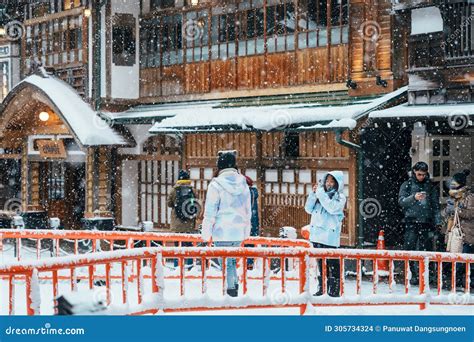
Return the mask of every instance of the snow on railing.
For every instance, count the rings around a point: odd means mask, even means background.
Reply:
[[[37,259],[42,259],[42,252],[49,252],[50,256],[75,255],[93,252],[98,252],[106,250],[110,251],[118,249],[129,249],[137,247],[148,247],[175,246],[180,247],[185,243],[190,243],[194,246],[201,246],[205,245],[199,234],[165,233],[141,232],[108,231],[86,230],[30,230],[2,229],[0,232],[0,257],[5,248],[5,241],[13,239],[13,243],[14,255],[17,260],[22,260],[22,249],[35,253]],[[251,237],[242,243],[242,246],[248,244],[256,246],[289,247],[311,247],[311,245],[307,240],[258,237]],[[21,242],[26,239],[35,246],[34,250]]]
[[[469,269],[474,260],[474,256],[466,254],[423,252],[334,249],[242,247],[236,248],[187,247],[151,247],[119,251],[103,252],[28,261],[12,261],[0,266],[0,277],[6,277],[8,290],[1,291],[4,284],[0,281],[0,295],[8,292],[9,300],[0,299],[0,314],[51,314],[54,301],[61,295],[89,290],[99,292],[93,297],[104,297],[108,307],[102,314],[140,314],[164,312],[289,307],[299,307],[302,314],[309,305],[419,305],[422,310],[427,304],[474,304],[474,299],[469,293],[470,284]],[[452,284],[451,293],[443,294],[438,281],[437,292],[429,289],[429,263],[437,264],[438,279],[442,279],[441,268],[442,263],[450,263],[455,274],[457,264],[466,266],[465,294],[456,293],[456,284]],[[326,266],[328,261],[335,259],[346,263],[355,260],[357,269],[355,283],[350,281],[341,266],[339,277],[340,285],[338,297],[328,297]],[[225,258],[236,258],[239,262],[239,284],[242,289],[240,297],[234,298],[225,295],[226,277],[225,267],[216,268],[213,260],[220,259],[220,265],[225,266]],[[379,283],[378,269],[374,267],[371,284],[363,281],[360,263],[365,260],[371,260],[375,266],[380,261],[388,261],[389,272],[388,288]],[[409,290],[410,272],[405,272],[403,288],[399,288],[394,278],[395,262],[402,262],[409,271],[411,263],[417,263],[419,267],[418,293]],[[315,260],[322,260],[322,296],[311,296],[315,281]],[[179,259],[179,275],[175,278],[166,277],[168,267],[166,259]],[[275,273],[270,266],[275,259],[281,262],[276,282],[268,274]],[[263,266],[250,271],[246,268],[249,257]],[[190,270],[186,269],[185,259],[201,260]],[[78,282],[75,272],[86,273],[87,282]],[[292,272],[297,284],[288,284],[286,274]],[[42,275],[52,273],[51,282],[40,281]],[[105,283],[98,282],[97,273],[105,273]],[[261,273],[258,277],[249,277],[250,272]],[[24,307],[17,299],[25,297]],[[45,299],[45,293],[52,293]],[[23,286],[25,292],[19,293]]]

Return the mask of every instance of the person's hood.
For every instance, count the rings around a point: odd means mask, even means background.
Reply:
[[[338,185],[338,191],[339,193],[343,193],[344,187],[344,176],[342,171],[331,171],[324,175],[323,182],[323,187],[329,174],[330,175],[336,180],[336,181]]]
[[[248,187],[245,177],[241,175],[234,169],[225,169],[219,172],[218,177],[214,178],[217,184],[222,187],[225,191],[234,196],[237,196],[243,193]]]

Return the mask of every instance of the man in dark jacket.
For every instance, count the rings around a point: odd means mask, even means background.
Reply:
[[[410,178],[402,184],[399,194],[399,205],[403,208],[405,219],[405,223],[404,250],[433,251],[432,237],[436,230],[440,228],[442,223],[440,209],[439,196],[429,177],[428,166],[425,162],[417,162],[412,169],[412,174]],[[413,263],[411,283],[413,285],[418,284],[418,268],[417,263]]]

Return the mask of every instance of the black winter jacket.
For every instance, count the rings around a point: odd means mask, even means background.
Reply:
[[[406,222],[429,223],[436,225],[441,225],[442,222],[440,209],[439,196],[428,175],[426,177],[423,182],[419,182],[414,174],[406,181],[402,185],[399,192],[399,204],[402,208],[404,212]],[[414,195],[418,192],[426,192],[426,198],[421,201],[417,201]]]

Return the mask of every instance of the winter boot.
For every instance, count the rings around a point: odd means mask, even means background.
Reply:
[[[338,279],[334,277],[329,277],[328,280],[328,295],[332,297],[340,297],[340,284],[339,279]]]
[[[322,277],[320,276],[318,276],[318,291],[312,295],[315,296],[321,296],[323,294],[322,285]]]
[[[239,286],[237,284],[234,289],[227,289],[227,294],[231,297],[237,297],[238,295],[238,290]]]

